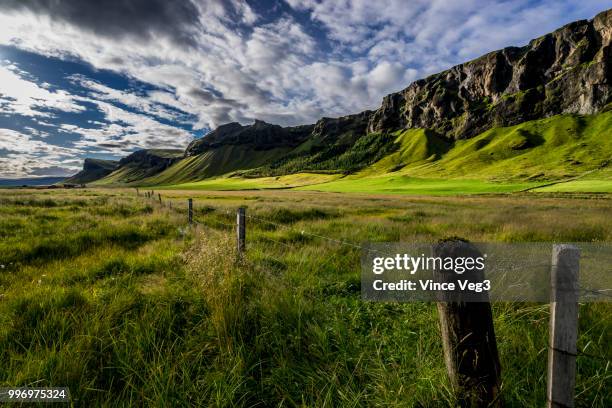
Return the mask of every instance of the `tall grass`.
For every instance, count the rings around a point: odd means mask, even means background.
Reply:
[[[610,200],[565,199],[537,196],[426,198],[353,197],[349,204],[343,195],[286,192],[222,193],[167,192],[164,201],[173,201],[173,211],[120,190],[89,190],[81,192],[0,193],[0,264],[6,265],[0,272],[0,386],[69,386],[76,406],[413,406],[434,407],[455,405],[446,377],[435,307],[427,303],[396,304],[363,302],[360,297],[359,249],[316,236],[328,236],[343,241],[430,240],[456,234],[475,241],[611,240]],[[502,369],[502,396],[508,406],[543,406],[545,395],[548,321],[548,305],[495,303],[493,309]],[[577,391],[577,406],[610,407],[610,306],[606,304],[581,304]],[[247,219],[247,256],[237,258],[232,227],[235,207],[247,205]],[[196,227],[186,228],[185,197],[195,195]]]

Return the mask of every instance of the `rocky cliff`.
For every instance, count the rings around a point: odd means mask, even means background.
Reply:
[[[101,178],[111,173],[119,167],[119,161],[85,158],[83,166],[83,170],[71,177],[63,181],[64,183],[73,184],[85,184]]]
[[[225,145],[246,145],[251,146],[253,150],[267,150],[282,147],[294,147],[300,144],[309,136],[313,129],[313,125],[308,125],[292,127],[283,127],[256,120],[253,124],[244,126],[236,122],[230,123],[220,126],[206,135],[204,138],[195,140],[189,144],[185,152],[185,157],[193,156],[202,153],[207,150]]]
[[[143,150],[139,150],[120,160],[119,163],[120,167],[131,165],[143,168],[153,168],[162,170],[170,166],[182,158],[183,151],[170,149],[166,150],[156,149],[145,149]]]
[[[511,47],[490,53],[479,58],[413,83],[404,90],[386,96],[381,107],[369,119],[368,132],[381,132],[406,128],[427,128],[453,139],[468,138],[492,127],[511,125],[535,118],[541,118],[563,113],[591,114],[596,112],[611,101],[611,65],[612,9],[599,14],[592,20],[577,21],[532,41],[523,48]]]

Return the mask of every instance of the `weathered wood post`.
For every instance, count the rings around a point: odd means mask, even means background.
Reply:
[[[246,247],[246,209],[243,207],[239,207],[237,213],[237,249],[238,257],[240,257],[244,254]]]
[[[188,221],[190,225],[193,223],[193,202],[192,198],[189,198],[188,201]]]
[[[440,291],[437,295],[437,306],[442,336],[445,365],[459,405],[463,407],[497,407],[502,405],[499,394],[501,370],[495,336],[489,295],[486,291],[471,294],[457,291]],[[472,244],[459,240],[452,240],[438,243],[434,248],[434,257],[449,258],[471,257],[475,259],[484,255]],[[458,279],[481,283],[484,279],[484,270],[474,267],[465,270],[462,274],[457,274],[454,270],[442,269],[434,271],[434,279],[438,282],[453,282],[458,289]]]
[[[158,193],[159,204],[162,205],[162,198],[160,193]]]
[[[136,192],[137,196],[141,195],[139,194],[139,190],[140,189],[136,188]]]
[[[551,408],[560,407],[574,407],[574,396],[576,369],[578,310],[578,283],[580,251],[575,245],[554,245],[552,255],[551,282],[550,327],[548,361],[547,390],[547,407]]]

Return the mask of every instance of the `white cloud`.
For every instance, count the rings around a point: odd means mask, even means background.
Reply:
[[[25,177],[33,175],[64,175],[76,172],[80,167],[80,161],[74,161],[75,155],[82,154],[82,150],[74,148],[69,148],[48,143],[40,140],[36,140],[29,135],[9,129],[0,128],[0,150],[5,152],[0,159],[0,167],[2,170],[2,177],[13,178]]]
[[[99,128],[81,128],[76,126],[64,125],[65,129],[81,136],[80,140],[74,142],[75,147],[89,150],[94,149],[98,153],[104,153],[118,155],[123,155],[127,152],[136,149],[161,148],[185,148],[193,138],[190,132],[173,126],[163,124],[145,115],[134,113],[118,107],[107,102],[87,98],[87,102],[94,103],[103,112],[108,123]]]
[[[0,61],[0,113],[9,114],[19,114],[24,116],[37,117],[52,117],[53,115],[48,110],[57,110],[65,112],[79,112],[84,110],[85,108],[76,103],[75,99],[68,93],[62,90],[52,91],[48,90],[48,85],[43,84],[39,85],[35,82],[29,81],[23,78],[26,74],[15,66],[5,61]]]

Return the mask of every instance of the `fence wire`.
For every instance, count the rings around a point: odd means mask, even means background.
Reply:
[[[263,217],[245,214],[245,218],[249,219],[256,222],[267,224],[273,226],[277,229],[288,231],[298,235],[310,237],[326,241],[327,242],[360,250],[377,253],[386,256],[394,257],[396,254],[390,253],[376,249],[367,247],[345,239],[341,239],[307,231],[303,229],[298,229],[291,226],[279,223]],[[236,223],[229,223],[218,220],[211,217],[207,218],[206,222],[196,219],[195,214],[192,218],[192,223],[196,225],[205,226],[215,226],[229,231],[236,228]],[[297,249],[296,245],[263,234],[256,236],[256,241],[265,241],[290,249]],[[591,289],[580,285],[579,290],[583,293],[612,298],[612,289]],[[217,213],[225,215],[231,219],[235,216],[235,212],[225,209],[218,208],[213,210]],[[182,212],[178,205],[165,206],[162,200],[161,206],[177,212]],[[550,266],[550,262],[539,262],[528,266],[535,267]],[[159,198],[155,195],[147,197],[146,192],[141,192],[145,198],[149,198],[159,204]],[[275,260],[282,263],[281,260]]]

